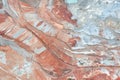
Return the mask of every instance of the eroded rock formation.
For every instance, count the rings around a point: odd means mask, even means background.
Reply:
[[[58,80],[119,80],[120,78],[120,0],[103,0],[105,1],[99,0],[2,0],[0,7],[0,80]]]

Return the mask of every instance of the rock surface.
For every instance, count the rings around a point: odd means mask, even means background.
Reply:
[[[0,80],[120,80],[120,0],[2,0],[2,3],[0,0]]]

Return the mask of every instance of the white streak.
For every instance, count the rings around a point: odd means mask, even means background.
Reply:
[[[39,54],[46,50],[46,48],[44,47],[42,47],[38,49],[37,48],[33,51],[38,54]]]
[[[79,54],[83,53],[84,54],[90,54],[93,53],[91,54],[95,53],[95,52],[91,50],[92,51],[82,51],[78,52],[76,51],[72,51],[66,48],[63,48],[66,50],[71,52],[72,53]]]

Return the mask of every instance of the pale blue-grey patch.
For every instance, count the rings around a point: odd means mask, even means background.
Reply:
[[[20,36],[25,30],[26,29],[21,29],[18,31],[14,34],[13,33],[13,38],[16,38]]]
[[[76,3],[79,1],[77,0],[65,0],[65,2],[69,4]]]

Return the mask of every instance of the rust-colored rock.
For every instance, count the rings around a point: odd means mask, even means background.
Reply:
[[[104,7],[99,7],[98,5],[109,4],[105,10],[110,7],[114,7],[116,9],[116,3],[119,8],[117,0],[115,4],[112,0],[107,2],[107,0],[103,1],[100,0],[96,7],[92,7],[97,3],[93,0],[93,4],[91,0],[91,5],[86,6],[89,2],[83,2],[87,0],[77,0],[74,2],[70,0],[32,0],[34,1],[33,5],[31,1],[17,0],[3,0],[3,5],[0,4],[0,80],[120,80],[120,51],[120,44],[119,37],[120,39],[119,27],[119,10],[116,10],[114,14],[118,16],[117,18],[113,18],[113,14],[112,13],[109,18],[108,15],[104,10],[100,10]],[[109,10],[113,10],[115,9],[108,9],[109,12],[114,12]],[[77,4],[76,1],[80,1]],[[74,4],[74,9],[73,7]]]

